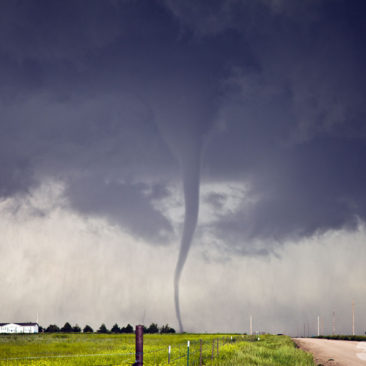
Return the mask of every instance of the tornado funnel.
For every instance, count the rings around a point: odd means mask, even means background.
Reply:
[[[183,325],[180,308],[179,285],[181,276],[192,242],[198,219],[199,205],[200,172],[201,159],[200,156],[200,147],[198,147],[188,153],[182,160],[183,189],[184,193],[185,211],[183,232],[180,244],[180,249],[177,263],[175,271],[174,283],[176,316],[178,320],[180,332],[183,332]]]

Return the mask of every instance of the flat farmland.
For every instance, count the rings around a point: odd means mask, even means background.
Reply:
[[[200,354],[202,354],[202,365],[231,365],[310,366],[314,365],[312,356],[296,348],[291,339],[285,336],[261,335],[258,341],[258,337],[233,334],[186,334],[150,335],[144,335],[144,365],[177,365],[200,365]],[[133,365],[135,358],[135,335],[117,334],[81,334],[56,333],[52,334],[20,335],[0,335],[0,365],[45,365]],[[189,353],[187,347],[187,341],[190,341]],[[168,350],[171,345],[170,360]]]

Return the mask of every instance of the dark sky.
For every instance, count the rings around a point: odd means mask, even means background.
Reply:
[[[202,160],[201,185],[209,188],[201,199],[208,209],[216,213],[209,219],[199,215],[197,239],[206,243],[210,241],[229,255],[268,255],[288,241],[296,242],[332,231],[356,232],[366,217],[366,107],[366,47],[366,3],[361,0],[225,0],[221,1],[129,0],[94,1],[2,0],[0,6],[0,202],[14,202],[13,212],[17,212],[19,202],[31,196],[49,181],[62,185],[62,197],[70,212],[84,218],[99,218],[153,247],[179,242],[182,217],[178,215],[178,227],[165,202],[174,202],[174,187],[181,184],[181,167],[194,156]],[[50,208],[34,208],[30,215],[45,217],[50,214]],[[239,196],[229,189],[241,186]]]

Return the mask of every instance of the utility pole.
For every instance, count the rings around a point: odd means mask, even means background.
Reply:
[[[250,334],[251,336],[253,332],[252,321],[252,315],[250,315]]]
[[[335,335],[336,330],[335,315],[335,311],[333,311],[332,316],[332,335]]]
[[[355,308],[355,304],[353,300],[352,303],[352,334],[354,337],[355,333],[355,314],[354,312]]]
[[[321,322],[321,334],[325,335],[323,334],[325,334],[324,331],[324,320],[322,317]]]
[[[317,327],[318,333],[317,331],[318,338],[320,335],[320,317],[318,314],[317,321]]]

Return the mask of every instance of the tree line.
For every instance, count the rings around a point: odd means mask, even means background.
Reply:
[[[54,333],[60,332],[65,333],[104,333],[102,334],[111,333],[126,333],[124,334],[134,333],[134,328],[130,323],[125,326],[119,327],[117,323],[113,325],[111,329],[109,330],[104,323],[100,326],[98,330],[94,331],[94,330],[90,325],[86,325],[83,329],[77,324],[73,326],[68,322],[66,322],[63,327],[59,328],[56,324],[52,324],[45,328],[41,326],[39,328],[39,332]],[[173,333],[177,332],[172,328],[167,324],[160,327],[155,323],[151,323],[149,327],[143,326],[144,333],[150,334],[154,334],[161,333],[159,334]]]

